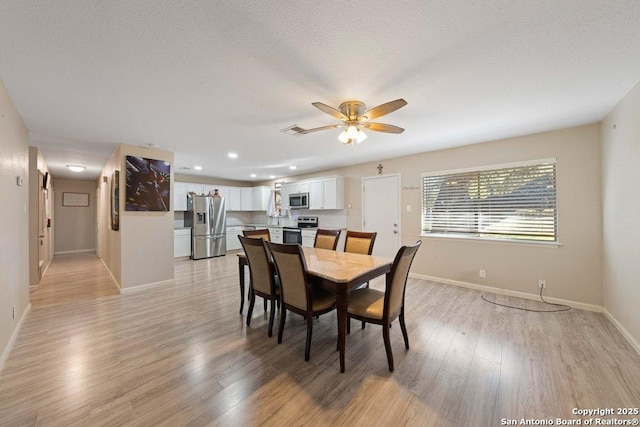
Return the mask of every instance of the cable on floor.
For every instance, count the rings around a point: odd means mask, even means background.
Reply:
[[[481,295],[481,298],[485,301],[490,303],[508,308],[516,309],[525,311],[542,313],[551,312],[560,312],[567,311],[571,309],[571,307],[567,305],[561,304],[550,303],[545,300],[542,295],[542,288],[540,288],[540,298],[543,303],[554,306],[562,307],[561,309],[549,310],[538,310],[519,307],[498,303],[494,301],[491,301],[485,298],[484,295]]]

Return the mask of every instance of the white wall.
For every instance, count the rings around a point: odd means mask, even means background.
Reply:
[[[0,370],[8,354],[11,340],[15,333],[19,322],[28,310],[29,297],[28,206],[29,189],[28,164],[29,157],[28,146],[28,131],[1,81],[0,82],[0,205],[0,235],[2,239],[0,246]],[[17,177],[22,177],[24,181],[22,186],[17,186]],[[16,311],[15,319],[13,315],[13,307]]]
[[[89,180],[75,180],[54,178],[55,192],[55,203],[54,207],[56,219],[55,224],[55,254],[72,253],[82,251],[93,251],[96,247],[96,182]],[[63,196],[65,192],[74,193],[84,193],[89,195],[89,207],[63,206]]]
[[[635,343],[636,350],[640,352],[640,231],[637,224],[640,219],[640,82],[619,103],[602,122],[602,153],[603,263],[604,308],[627,332]]]
[[[425,238],[412,269],[413,273],[449,280],[532,294],[538,293],[538,279],[547,279],[546,296],[592,305],[596,308],[602,306],[602,250],[600,132],[598,124],[585,126],[390,159],[299,176],[296,180],[315,176],[340,175],[345,176],[345,205],[352,207],[347,209],[347,228],[361,230],[362,215],[361,178],[377,175],[377,165],[381,162],[385,174],[400,173],[402,186],[421,187],[421,173],[557,157],[558,214],[560,247],[518,243],[505,243],[439,238]],[[412,243],[421,237],[421,191],[402,190],[401,195],[402,244]],[[479,269],[486,269],[486,278],[478,278]],[[407,212],[406,205],[412,205],[412,212]]]
[[[103,220],[100,225],[101,241],[101,256],[122,290],[173,279],[173,231],[174,215],[173,210],[165,212],[125,212],[126,178],[125,157],[130,155],[168,161],[172,163],[171,176],[172,183],[174,170],[173,153],[161,150],[143,148],[124,144],[119,146],[103,170],[101,175],[108,177],[108,182],[104,183],[101,176],[98,181],[100,188],[99,214]],[[120,170],[120,231],[111,230],[110,215],[111,178],[114,170]]]

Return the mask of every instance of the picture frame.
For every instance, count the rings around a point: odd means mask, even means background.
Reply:
[[[119,171],[117,170],[113,172],[111,179],[111,229],[115,231],[119,231]]]
[[[63,192],[62,206],[67,207],[89,207],[89,203],[90,199],[88,193]]]
[[[170,189],[171,165],[169,161],[152,159],[142,157],[126,155],[126,180],[125,211],[156,211],[167,212],[171,210],[170,199]]]

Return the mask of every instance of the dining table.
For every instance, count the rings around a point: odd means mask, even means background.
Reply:
[[[309,282],[326,288],[335,292],[336,296],[336,309],[338,320],[338,349],[340,353],[340,371],[345,373],[345,358],[348,293],[369,281],[390,272],[393,260],[391,258],[308,247],[302,246],[307,266]],[[245,266],[248,265],[246,255],[239,252],[238,256],[240,289],[241,291],[241,302],[240,313],[242,313],[244,303],[245,283]]]

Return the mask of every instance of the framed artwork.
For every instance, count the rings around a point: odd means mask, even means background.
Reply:
[[[89,193],[83,193],[63,192],[63,196],[62,205],[68,207],[89,207]]]
[[[119,231],[119,172],[117,170],[113,172],[111,180],[111,229],[115,231]]]
[[[170,211],[170,162],[161,160],[157,160],[133,156],[126,156],[126,211]]]

